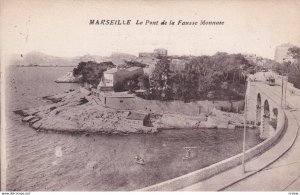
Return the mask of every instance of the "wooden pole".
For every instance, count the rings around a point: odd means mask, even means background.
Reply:
[[[281,87],[282,85],[281,96],[281,107],[283,107],[283,74],[282,76],[282,82]]]
[[[247,86],[245,96],[245,101],[244,116],[244,125],[243,140],[243,152],[242,161],[243,173],[245,173],[246,172],[245,167],[245,151],[246,143],[245,145],[246,137],[246,131],[247,115],[247,97],[248,93],[246,93],[250,91],[247,91],[251,89],[249,89],[250,87],[250,81],[251,80],[247,79]]]
[[[288,78],[286,75],[285,89],[285,93],[284,91],[285,94],[284,97],[285,95],[284,100],[284,106],[286,109],[286,96],[287,88]]]

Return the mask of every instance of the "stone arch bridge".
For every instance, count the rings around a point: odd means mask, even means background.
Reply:
[[[260,139],[266,139],[275,133],[276,128],[277,124],[277,119],[279,118],[279,114],[283,114],[278,110],[281,109],[281,96],[276,93],[272,93],[272,88],[262,81],[252,81],[251,82],[249,78],[247,89],[247,122],[253,124],[259,128],[260,134]]]

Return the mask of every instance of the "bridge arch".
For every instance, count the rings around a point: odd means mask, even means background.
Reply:
[[[265,100],[264,103],[264,117],[266,118],[270,118],[270,106],[268,100]]]
[[[277,120],[278,116],[278,108],[274,108],[272,109],[274,118]]]
[[[277,127],[278,115],[279,113],[278,108],[274,107],[272,110],[272,115],[270,120],[270,124],[273,128],[275,131]]]
[[[248,99],[247,104],[249,109],[247,109],[247,120],[249,121],[256,126],[258,131],[259,131],[260,137],[262,139],[266,139],[274,134],[276,130],[278,121],[281,116],[280,107],[278,103],[278,98],[274,97],[273,96],[269,94],[262,88],[260,83],[252,82],[252,84],[249,91],[248,92]]]
[[[262,107],[261,102],[262,102],[261,98],[261,94],[259,93],[257,94],[256,103],[256,116],[255,121],[257,122],[255,122],[257,126],[261,125],[261,109]]]
[[[265,139],[269,137],[269,133],[270,117],[270,105],[268,100],[266,99],[263,104],[263,108],[262,123],[260,127],[260,137],[261,139]]]

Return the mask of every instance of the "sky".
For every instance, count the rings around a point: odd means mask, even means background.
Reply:
[[[136,55],[140,52],[150,52],[156,48],[166,48],[171,55],[212,55],[217,52],[240,53],[250,53],[273,59],[276,46],[288,42],[300,47],[300,0],[247,0],[243,1],[233,0],[212,0],[208,1],[176,0],[169,1],[147,0],[108,1],[100,0],[50,0],[46,1],[34,0],[1,0],[1,55],[2,65],[11,54],[23,54],[33,51],[39,51],[49,55],[67,57],[78,56],[88,54],[106,56],[114,52],[122,52]],[[132,24],[137,20],[143,21],[147,20],[156,21],[168,20],[198,21],[202,20],[213,21],[224,21],[224,25],[217,26],[159,25],[143,25],[115,26],[89,25],[90,19],[109,20],[132,20]]]

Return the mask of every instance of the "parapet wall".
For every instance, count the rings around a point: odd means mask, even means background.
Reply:
[[[242,153],[225,160],[219,162],[211,165],[202,169],[198,170],[182,176],[157,184],[138,190],[139,191],[171,191],[181,189],[185,187],[189,186],[218,174],[236,166],[242,163]],[[279,110],[277,126],[275,133],[270,137],[261,143],[254,147],[246,151],[245,156],[245,160],[249,160],[255,156],[262,153],[269,149],[272,145],[276,143],[283,132],[285,128],[285,123],[286,117],[284,111],[280,108]]]

